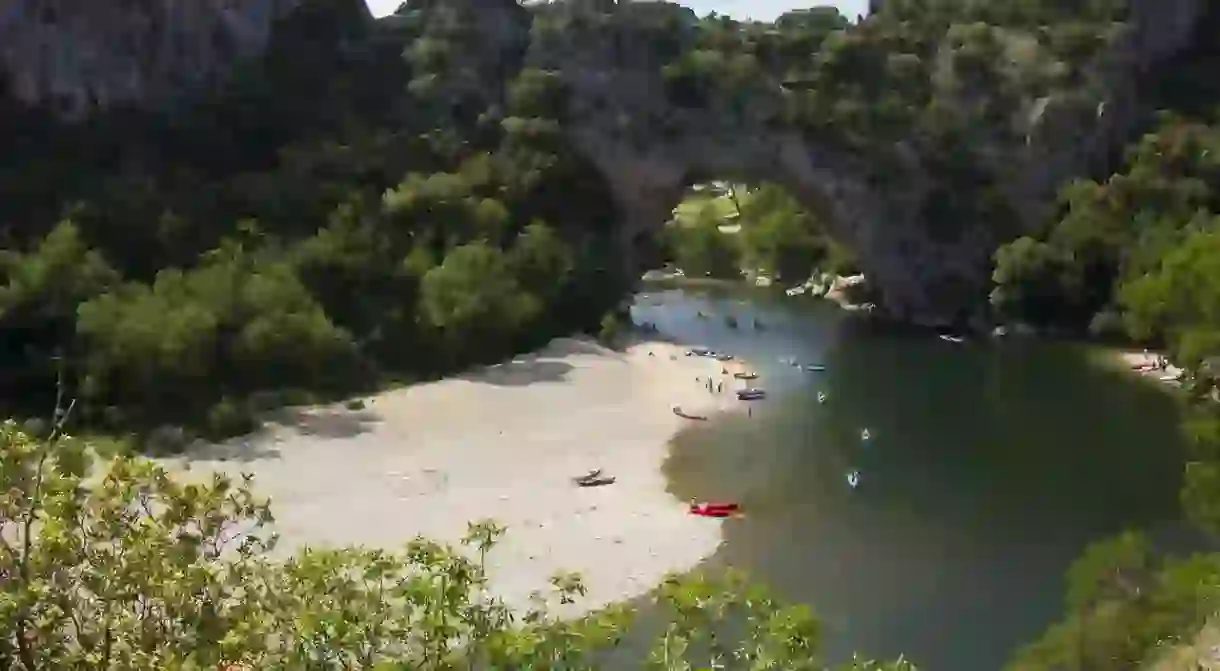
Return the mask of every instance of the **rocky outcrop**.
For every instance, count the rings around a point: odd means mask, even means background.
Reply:
[[[937,189],[953,191],[954,184],[937,184],[925,166],[917,136],[896,143],[887,152],[891,177],[881,186],[869,159],[813,140],[773,121],[786,93],[777,81],[755,81],[746,106],[719,99],[699,108],[676,107],[665,94],[659,63],[649,40],[660,24],[683,40],[695,29],[689,10],[663,3],[620,4],[614,17],[584,31],[571,30],[555,40],[533,42],[526,64],[559,72],[571,89],[571,109],[565,127],[575,145],[599,167],[611,184],[623,218],[624,250],[634,237],[662,225],[687,185],[699,178],[733,175],[781,183],[810,207],[824,214],[834,236],[854,250],[889,317],[933,326],[961,320],[982,294],[990,269],[990,255],[1006,233],[988,224],[956,226],[950,235],[938,230],[930,200]],[[1089,87],[1028,101],[1013,112],[1012,124],[979,133],[972,147],[980,172],[991,173],[1027,231],[1045,221],[1059,186],[1072,177],[1087,174],[1126,141],[1142,114],[1136,83],[1153,65],[1187,45],[1206,8],[1205,0],[1133,0],[1128,24],[1088,72]]]
[[[416,0],[409,13],[434,12],[429,19],[456,30],[470,50],[459,64],[465,76],[445,79],[465,87],[453,95],[481,92],[495,99],[518,62],[559,73],[570,93],[563,127],[573,145],[598,167],[611,187],[619,210],[624,264],[633,265],[634,240],[661,227],[690,182],[727,175],[781,183],[828,222],[834,235],[854,250],[885,312],[899,319],[932,325],[962,318],[962,309],[982,296],[991,254],[1001,234],[989,225],[958,225],[946,234],[929,202],[955,184],[937,184],[915,133],[885,149],[887,178],[882,184],[874,159],[810,137],[779,122],[787,93],[777,80],[758,77],[731,99],[717,98],[698,105],[675,105],[662,77],[663,48],[689,48],[701,28],[692,12],[670,3],[581,0],[540,5],[529,12],[512,0]],[[119,0],[83,4],[66,0],[12,0],[0,13],[0,66],[12,92],[25,102],[50,102],[66,117],[118,103],[157,104],[196,84],[223,76],[236,60],[264,50],[275,21],[304,0]],[[1044,221],[1058,186],[1072,176],[1085,174],[1125,141],[1142,114],[1137,82],[1152,65],[1188,44],[1207,7],[1205,0],[1132,0],[1129,25],[1091,69],[1083,88],[1021,102],[1009,123],[978,131],[970,144],[980,169],[994,176],[1007,202],[1027,229]],[[584,11],[579,21],[556,22],[564,13]]]
[[[1002,176],[1010,202],[1024,205],[1019,211],[1029,229],[1036,226],[1048,215],[1056,189],[1068,180],[1087,173],[1101,163],[1127,140],[1148,112],[1139,94],[1139,84],[1154,66],[1189,46],[1209,7],[1207,0],[1131,0],[1127,24],[1110,49],[1104,52],[1092,66],[1087,89],[1034,100],[1023,123],[1024,143],[1013,146],[998,147],[993,165]]]
[[[833,276],[828,289],[822,295],[825,299],[835,302],[843,308],[850,311],[872,311],[874,305],[869,301],[870,295],[870,290],[865,276],[861,274],[850,276]]]
[[[637,235],[651,234],[666,221],[689,185],[699,179],[734,175],[782,184],[809,206],[823,213],[837,238],[858,251],[883,288],[888,306],[907,316],[931,315],[935,308],[923,299],[922,287],[905,272],[912,262],[932,261],[928,267],[944,273],[962,273],[955,260],[971,257],[949,245],[920,254],[921,258],[905,259],[923,241],[913,217],[929,188],[915,152],[896,150],[908,176],[882,193],[872,184],[868,160],[827,145],[812,143],[800,133],[775,122],[787,94],[776,81],[758,81],[748,93],[748,104],[715,98],[703,107],[676,107],[666,93],[653,37],[661,29],[675,40],[693,40],[696,28],[691,11],[668,3],[627,4],[600,24],[569,30],[550,39],[533,41],[525,65],[561,73],[571,95],[564,127],[575,146],[597,166],[609,182],[622,218],[620,233],[625,251]],[[535,21],[535,35],[539,23],[555,17],[543,16]]]
[[[130,104],[155,105],[170,101],[192,88],[214,81],[228,73],[236,61],[262,53],[269,41],[274,22],[295,8],[302,0],[100,0],[86,3],[75,0],[8,0],[0,5],[0,73],[11,96],[29,105],[49,104],[61,117],[80,118],[94,109]]]

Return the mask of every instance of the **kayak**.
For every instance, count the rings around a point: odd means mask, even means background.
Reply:
[[[695,515],[713,517],[727,517],[734,513],[739,511],[739,505],[735,503],[720,503],[705,502],[701,503],[691,503],[689,507],[690,513]]]
[[[810,364],[804,366],[804,370],[810,372],[822,372],[826,370],[826,366],[819,364]]]
[[[581,487],[598,487],[613,484],[616,482],[616,478],[612,476],[607,477],[599,477],[587,479],[581,479],[576,481],[576,484]]]
[[[598,479],[604,471],[600,468],[589,470],[585,475],[574,477],[573,480],[578,483],[582,481]]]
[[[860,480],[860,476],[858,471],[853,471],[847,475],[847,482],[853,489],[859,486]]]

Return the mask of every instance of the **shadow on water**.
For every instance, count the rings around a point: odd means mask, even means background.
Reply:
[[[655,323],[668,335],[744,356],[756,366],[773,397],[756,407],[753,418],[729,417],[678,436],[667,467],[675,496],[741,500],[748,516],[725,524],[726,543],[711,563],[744,569],[786,599],[811,604],[824,622],[827,658],[842,661],[853,649],[888,658],[904,653],[925,668],[943,671],[999,669],[1014,647],[1032,640],[1062,611],[1064,571],[1086,544],[1131,526],[1169,532],[1179,528],[1177,502],[1182,450],[1171,397],[1114,367],[1099,366],[1085,347],[1021,340],[948,343],[934,337],[888,332],[810,301],[765,297],[745,299],[731,292],[665,293],[638,309],[638,317]],[[729,330],[721,319],[696,315],[728,311],[741,321],[762,318],[766,331]],[[808,373],[779,362],[787,356],[828,365],[825,373]],[[860,469],[861,487],[848,488],[844,474]],[[866,426],[872,439],[860,440]]]

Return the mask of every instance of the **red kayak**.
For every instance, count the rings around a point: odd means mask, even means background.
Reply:
[[[727,517],[734,513],[739,511],[739,505],[735,503],[717,503],[706,502],[702,503],[691,503],[689,508],[691,513],[696,515],[712,517]]]

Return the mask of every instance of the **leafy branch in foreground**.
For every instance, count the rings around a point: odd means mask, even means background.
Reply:
[[[608,650],[618,646],[634,622],[633,614],[620,605],[577,619],[558,618],[549,606],[574,603],[585,591],[577,575],[555,576],[550,595],[539,594],[527,612],[517,613],[493,596],[483,562],[505,529],[490,522],[474,523],[460,548],[416,538],[399,551],[356,548],[304,550],[282,562],[268,556],[275,543],[269,505],[250,492],[250,475],[236,483],[219,474],[204,482],[181,482],[152,461],[122,456],[103,462],[84,442],[56,432],[50,440],[36,440],[10,421],[0,425],[0,627],[0,660],[25,671],[60,668],[131,669],[595,669]],[[644,666],[664,670],[714,668],[787,671],[824,668],[816,658],[817,625],[806,609],[782,607],[735,576],[669,578],[653,595],[664,629]],[[863,671],[914,671],[901,659],[889,665],[860,661],[846,667]]]

